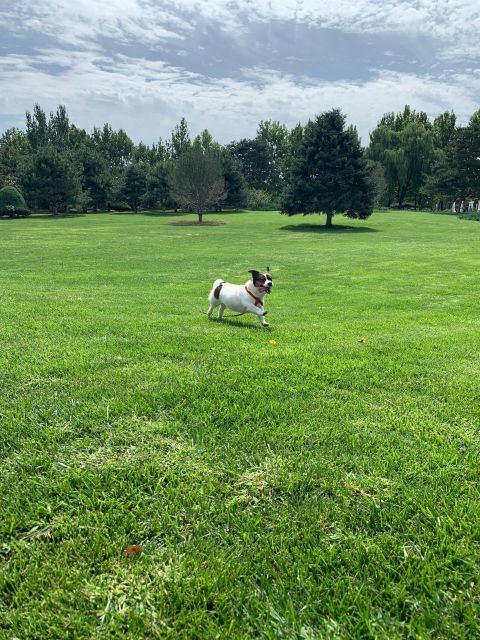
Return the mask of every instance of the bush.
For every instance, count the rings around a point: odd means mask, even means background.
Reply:
[[[247,193],[247,208],[251,210],[276,210],[279,208],[279,204],[273,200],[269,193],[261,189],[248,188]]]
[[[13,186],[4,186],[0,191],[0,216],[8,216],[12,218],[20,216],[25,216],[30,214],[30,211],[21,193]]]
[[[110,210],[120,212],[125,212],[130,211],[132,210],[128,203],[124,202],[110,202],[108,208]]]
[[[480,212],[478,211],[472,211],[470,212],[466,212],[459,215],[459,218],[463,220],[469,220],[480,221]]]

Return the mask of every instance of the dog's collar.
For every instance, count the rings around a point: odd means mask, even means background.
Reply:
[[[260,298],[256,297],[245,285],[245,290],[255,301],[255,306],[263,306],[263,302]]]

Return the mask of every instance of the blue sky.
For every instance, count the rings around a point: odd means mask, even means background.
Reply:
[[[254,135],[260,119],[277,119],[290,127],[332,107],[340,107],[357,127],[364,143],[380,117],[387,111],[399,111],[406,102],[432,116],[453,108],[462,123],[480,106],[480,0],[253,0],[44,0],[0,0],[0,132],[11,126],[24,127],[24,114],[38,101],[47,112],[65,103],[72,122],[89,130],[108,121],[115,128],[123,127],[135,142],[151,143],[168,136],[174,125],[185,115],[193,135],[207,127],[220,143]]]

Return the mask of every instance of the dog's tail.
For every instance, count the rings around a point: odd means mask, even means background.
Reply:
[[[214,303],[214,301],[218,300],[224,281],[221,279],[216,279],[213,284],[212,287],[211,291],[208,297],[210,302],[210,303]]]

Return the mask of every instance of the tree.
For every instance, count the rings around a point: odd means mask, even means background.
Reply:
[[[181,205],[194,210],[197,214],[199,224],[203,223],[203,214],[207,207],[217,204],[226,198],[224,181],[221,162],[216,156],[208,152],[204,152],[198,148],[191,148],[180,155],[175,162],[172,173],[169,180],[172,198]]]
[[[445,151],[450,144],[454,136],[456,129],[456,117],[454,113],[446,111],[434,119],[433,126],[433,134],[435,147],[440,150]]]
[[[176,125],[171,135],[171,140],[169,144],[169,149],[171,157],[175,159],[178,158],[191,147],[191,142],[186,119],[182,116],[180,123]]]
[[[439,200],[443,205],[457,199],[462,200],[473,197],[480,198],[480,126],[475,126],[474,113],[469,126],[458,128],[444,153],[440,154],[435,164],[431,175],[425,186],[426,193],[433,198]]]
[[[251,188],[247,188],[247,205],[248,209],[255,211],[270,210],[274,210],[278,208],[272,203],[272,199],[269,193],[263,190]]]
[[[25,189],[28,201],[34,203],[36,207],[47,208],[54,214],[65,210],[76,201],[77,195],[80,189],[80,182],[78,171],[73,162],[69,153],[59,151],[51,146],[46,146],[35,154],[31,160],[25,179]]]
[[[52,145],[58,149],[64,151],[68,149],[70,141],[69,140],[70,128],[69,119],[64,105],[59,105],[55,113],[51,111],[48,121],[44,111],[38,104],[34,104],[33,115],[29,112],[26,112],[26,122],[27,136],[31,146],[35,151],[48,145]]]
[[[51,111],[48,126],[48,132],[50,144],[61,150],[67,150],[69,146],[69,136],[70,130],[69,119],[64,105],[59,105],[55,114]]]
[[[336,108],[317,117],[306,125],[295,157],[292,162],[287,188],[282,203],[282,212],[291,215],[298,214],[323,213],[327,215],[326,226],[331,228],[333,215],[340,213],[352,218],[365,219],[372,214],[374,191],[369,175],[370,171],[364,158],[356,130],[352,127],[345,128],[345,116]]]
[[[260,122],[257,131],[256,140],[265,142],[268,162],[268,177],[264,188],[275,198],[277,198],[281,190],[286,168],[286,162],[289,145],[289,133],[287,127],[277,121],[266,120]]]
[[[35,104],[33,110],[33,115],[27,111],[26,114],[26,124],[27,136],[32,149],[36,150],[45,146],[49,143],[49,129],[45,112],[41,108],[39,104]]]
[[[0,216],[6,216],[13,217],[29,215],[30,211],[21,193],[13,186],[4,186],[0,191]]]
[[[245,179],[241,170],[241,166],[239,162],[235,160],[227,150],[223,149],[220,154],[220,158],[225,186],[225,190],[227,195],[224,203],[227,207],[240,208],[246,206],[247,202],[247,188]]]
[[[403,206],[407,197],[412,195],[416,204],[421,189],[434,159],[434,138],[431,125],[425,112],[417,113],[407,105],[401,113],[397,114],[389,113],[384,115],[379,124],[370,136],[370,143],[367,153],[368,157],[382,164],[387,182],[389,199],[395,199],[399,207]]]
[[[287,148],[283,164],[284,175],[288,176],[291,169],[292,163],[297,154],[301,144],[303,136],[304,128],[299,122],[294,128],[290,130],[286,144]]]
[[[145,206],[149,208],[166,207],[170,204],[170,191],[168,181],[168,166],[166,162],[162,161],[159,161],[152,166],[148,168],[146,179],[146,190],[144,198]]]
[[[128,166],[126,170],[123,194],[126,201],[133,210],[137,213],[145,194],[147,181],[146,172],[146,168],[144,164],[137,162]]]
[[[370,168],[370,180],[372,184],[374,193],[374,207],[380,207],[384,202],[384,198],[387,192],[387,183],[384,170],[380,163],[372,160],[367,160],[367,163]]]
[[[123,129],[114,132],[110,124],[105,123],[102,129],[95,127],[92,134],[92,139],[95,146],[106,161],[110,169],[116,170],[124,168],[132,159],[134,149],[134,145],[132,141]]]
[[[233,142],[227,145],[227,149],[236,160],[239,161],[248,187],[267,191],[270,183],[270,170],[269,157],[267,143],[262,139],[243,139],[237,142]]]
[[[106,161],[91,144],[78,151],[77,158],[80,164],[81,178],[80,176],[82,190],[89,192],[89,203],[95,211],[106,208],[111,188],[111,176]]]
[[[31,148],[27,137],[25,133],[15,128],[12,128],[5,131],[0,138],[0,185],[10,184],[17,187],[22,181],[24,174],[26,164],[31,153]]]
[[[205,129],[195,138],[193,142],[193,146],[200,149],[204,152],[209,152],[211,151],[219,153],[220,149],[220,145],[214,141],[213,137],[209,131]]]

